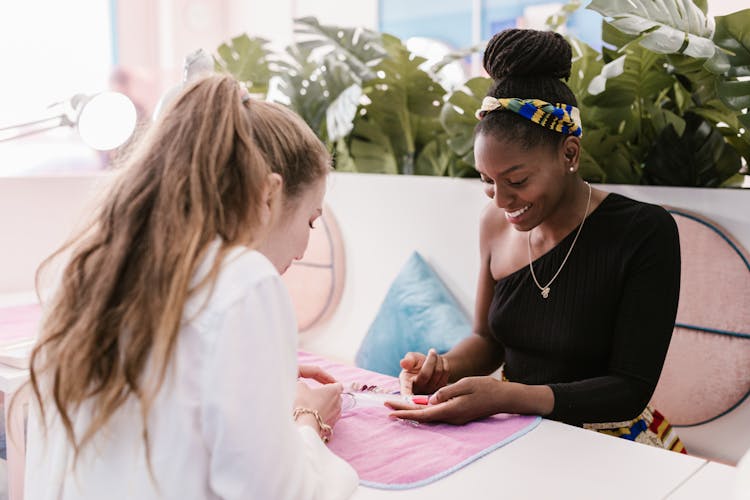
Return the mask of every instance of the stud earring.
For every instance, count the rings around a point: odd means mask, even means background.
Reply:
[[[570,172],[574,172],[575,170],[575,168],[574,167],[570,167],[569,170]]]

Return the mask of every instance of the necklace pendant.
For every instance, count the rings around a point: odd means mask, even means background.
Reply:
[[[541,294],[543,298],[547,299],[549,295],[550,291],[550,287],[546,287],[542,289]]]

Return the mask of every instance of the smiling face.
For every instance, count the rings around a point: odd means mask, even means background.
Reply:
[[[274,218],[266,238],[259,249],[274,265],[279,273],[283,274],[289,267],[294,260],[301,260],[309,243],[310,232],[314,227],[314,223],[322,214],[322,207],[326,186],[326,177],[322,176],[305,189],[294,199],[288,199],[280,204],[279,211]]]
[[[529,149],[525,149],[511,142],[497,139],[493,134],[479,133],[475,139],[474,150],[477,170],[482,178],[487,196],[493,199],[496,206],[504,210],[506,219],[519,231],[527,231],[537,226],[555,214],[562,201],[572,191],[575,175],[570,175],[577,170],[579,141],[574,138],[566,138],[560,146],[541,145]]]

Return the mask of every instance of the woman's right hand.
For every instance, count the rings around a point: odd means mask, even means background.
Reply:
[[[445,356],[439,355],[435,349],[430,349],[427,355],[415,352],[408,352],[400,362],[402,370],[399,376],[402,395],[425,394],[431,394],[447,384],[449,379],[450,374],[447,360]]]
[[[298,381],[297,388],[297,393],[294,406],[299,407],[317,410],[320,416],[325,423],[333,427],[340,417],[341,411],[341,395],[343,391],[343,387],[341,383],[330,383],[314,388],[309,387],[305,382]]]

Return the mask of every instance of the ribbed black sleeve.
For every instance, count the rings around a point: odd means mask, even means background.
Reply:
[[[622,421],[634,418],[643,410],[651,397],[659,377],[670,341],[678,304],[680,279],[680,252],[677,228],[672,216],[661,207],[643,203],[612,193],[589,216],[568,261],[553,284],[548,298],[544,300],[532,279],[528,266],[498,281],[489,313],[492,334],[505,348],[505,374],[509,380],[529,384],[545,384],[550,386],[555,396],[555,406],[550,418],[573,424]],[[546,284],[558,269],[573,240],[575,230],[551,251],[534,261],[534,270],[540,283]]]

